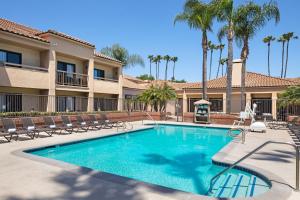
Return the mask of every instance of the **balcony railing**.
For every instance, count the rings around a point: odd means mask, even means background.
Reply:
[[[101,80],[105,81],[118,82],[119,80],[115,78],[103,77],[105,78],[101,77],[94,77],[95,80]]]
[[[57,70],[56,83],[59,85],[78,86],[76,87],[88,87],[88,75],[76,73],[72,73],[64,71]]]

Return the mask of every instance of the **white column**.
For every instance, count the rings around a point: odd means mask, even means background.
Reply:
[[[87,111],[89,112],[93,112],[94,110],[94,59],[92,58],[90,58],[88,62],[88,85],[89,89],[88,100],[88,106]]]
[[[248,103],[251,107],[251,99],[252,101],[251,93],[246,93],[246,106]]]
[[[56,110],[56,98],[55,100],[56,90],[56,54],[55,50],[51,49],[50,49],[48,53],[48,65],[49,83],[48,97],[47,108],[47,112],[55,112]]]
[[[272,93],[272,115],[273,119],[275,119],[276,121],[277,117],[277,100],[278,96],[277,98],[277,93]]]
[[[223,112],[226,113],[226,93],[223,93]]]
[[[187,96],[185,91],[184,89],[183,98],[183,113],[189,112],[188,111],[188,105],[187,107],[188,101]]]

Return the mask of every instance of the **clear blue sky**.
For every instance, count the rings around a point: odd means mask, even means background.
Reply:
[[[143,56],[146,64],[145,68],[138,67],[126,70],[124,72],[133,76],[150,72],[147,55],[152,54],[169,55],[179,57],[176,72],[176,78],[191,81],[201,81],[201,75],[202,52],[201,47],[201,34],[199,31],[191,30],[184,24],[173,25],[174,16],[181,11],[185,0],[111,0],[107,1],[103,0],[52,0],[51,2],[32,0],[23,1],[15,0],[1,2],[1,12],[0,16],[23,24],[43,30],[54,29],[80,38],[95,44],[98,50],[114,43],[119,43],[126,48],[132,53],[136,53]],[[281,21],[276,27],[272,21],[262,30],[257,35],[254,39],[250,41],[250,54],[247,67],[248,71],[252,71],[262,73],[267,73],[267,48],[262,42],[263,37],[270,34],[277,37],[283,33],[292,31],[300,35],[300,0],[277,0],[281,13]],[[300,77],[300,72],[299,55],[300,40],[291,42],[290,49],[288,77]],[[278,42],[274,42],[272,46],[271,63],[271,74],[279,77],[281,65],[281,46]],[[209,39],[217,43],[216,34],[220,25],[216,21],[214,27],[214,32],[209,34]],[[216,74],[217,60],[217,55],[216,53],[213,62],[213,74]],[[234,57],[238,58],[240,54],[240,49],[235,46],[234,53]],[[235,0],[236,5],[247,1],[241,0]],[[255,0],[259,3],[267,2],[267,0]],[[161,71],[161,77],[163,77],[163,71]],[[227,54],[225,50],[224,55]]]

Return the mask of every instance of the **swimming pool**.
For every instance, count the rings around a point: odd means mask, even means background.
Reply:
[[[252,196],[260,194],[268,190],[270,185],[258,177],[240,170],[232,170],[218,179],[216,183],[212,194],[207,194],[211,178],[224,168],[213,164],[211,158],[222,148],[230,142],[232,138],[226,134],[227,129],[219,128],[211,128],[191,126],[160,125],[159,128],[152,128],[124,134],[67,144],[27,151],[27,152],[35,155],[57,160],[89,168],[154,184],[170,188],[198,194],[222,197],[235,197]]]

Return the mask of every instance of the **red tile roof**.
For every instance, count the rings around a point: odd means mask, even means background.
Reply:
[[[116,59],[103,54],[98,52],[97,54],[97,52],[93,54],[97,57],[98,57],[110,60],[117,62],[122,63],[122,62]]]
[[[49,43],[49,41],[38,36],[41,32],[41,31],[16,23],[2,18],[0,18],[0,30],[3,31],[26,37],[33,39],[39,40],[40,41]]]
[[[256,73],[252,72],[247,72],[246,75],[246,86],[247,88],[258,87],[270,87],[289,86],[296,85],[300,84],[295,81],[292,81],[288,79],[284,79],[275,77],[270,77],[266,75]],[[207,87],[210,88],[226,88],[226,84],[227,80],[225,76],[219,78],[211,80],[207,82]],[[201,88],[203,84],[199,83],[192,83],[190,84],[183,88]],[[239,86],[232,86],[235,87],[241,87]]]

